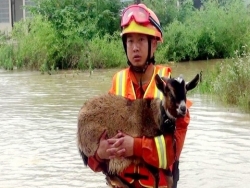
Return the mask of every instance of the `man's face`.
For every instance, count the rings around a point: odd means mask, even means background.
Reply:
[[[133,66],[143,66],[145,63],[147,59],[148,55],[148,39],[147,35],[135,33],[130,33],[132,34],[127,34],[127,38],[126,42],[127,48],[127,53],[129,61],[131,62]],[[158,43],[154,40],[152,40],[151,45],[151,56],[152,56],[156,48],[156,43]]]

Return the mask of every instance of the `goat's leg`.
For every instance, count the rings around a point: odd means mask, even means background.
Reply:
[[[166,178],[168,186],[166,187],[170,188],[173,188],[173,183],[174,185],[173,179],[173,175],[170,169],[166,169],[164,170],[163,171],[163,172]]]
[[[167,180],[168,186],[166,187],[170,188],[173,188],[173,176],[167,176]]]

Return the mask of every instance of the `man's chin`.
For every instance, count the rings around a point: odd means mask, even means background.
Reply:
[[[138,67],[144,67],[145,63],[146,62],[140,62],[142,61],[138,62],[132,62],[132,65]]]

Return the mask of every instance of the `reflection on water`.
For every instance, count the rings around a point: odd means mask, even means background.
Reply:
[[[112,76],[116,70],[98,70],[90,77],[88,72],[82,73],[64,72],[54,75],[41,75],[37,72],[0,72],[0,149],[0,188],[6,188],[19,187],[23,188],[32,187],[85,187],[94,188],[98,187],[105,188],[104,176],[100,173],[94,173],[84,166],[76,147],[76,124],[77,114],[84,101],[94,95],[106,92],[110,86]],[[178,187],[196,188],[200,187],[215,188],[243,187],[247,188],[250,181],[248,177],[250,173],[250,119],[249,115],[239,113],[222,107],[213,102],[210,98],[203,95],[193,94],[189,98],[195,102],[191,110],[192,120],[190,124],[181,160],[181,179]],[[191,77],[200,68],[188,72],[184,66],[178,64],[178,71],[185,70],[185,74]]]

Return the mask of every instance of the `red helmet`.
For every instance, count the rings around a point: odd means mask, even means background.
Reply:
[[[143,4],[139,4],[137,5],[132,5],[126,8],[123,12],[121,20],[122,34],[121,32],[122,37],[124,34],[133,33],[139,33],[149,35],[155,37],[156,37],[157,40],[162,42],[163,41],[162,36],[162,32],[159,20],[154,12],[150,9],[146,7],[147,6]]]

